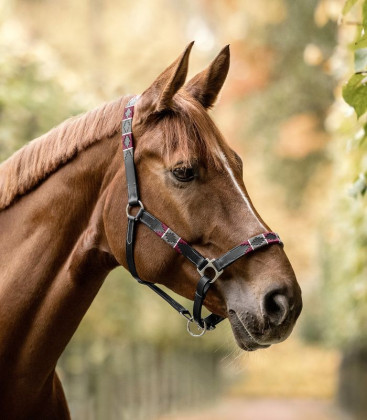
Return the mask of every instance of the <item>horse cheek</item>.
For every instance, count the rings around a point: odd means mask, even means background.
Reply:
[[[108,244],[114,257],[115,257],[119,264],[127,268],[126,254],[125,249],[126,245],[125,240],[126,242],[127,219],[125,211],[126,205],[126,192],[124,192],[122,186],[124,185],[121,177],[117,176],[113,181],[111,185],[108,189],[106,195],[105,203],[103,211],[103,220],[104,228]]]

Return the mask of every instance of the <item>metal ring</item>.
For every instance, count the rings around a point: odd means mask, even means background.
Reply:
[[[202,331],[198,334],[193,333],[190,328],[190,323],[194,322],[193,321],[193,318],[192,318],[188,320],[187,325],[187,330],[190,335],[194,337],[200,337],[204,335],[207,330],[207,326],[205,322],[203,320],[204,326],[202,329],[197,323],[197,328]]]
[[[140,216],[142,210],[144,210],[144,208],[143,204],[139,199],[138,201],[139,207],[140,207],[137,214],[134,216],[129,214],[129,210],[134,207],[138,207],[136,206],[132,206],[129,204],[127,204],[126,211],[127,217],[130,219],[138,220]]]
[[[210,281],[210,283],[214,283],[223,272],[223,268],[222,270],[218,270],[214,264],[214,262],[217,260],[213,259],[209,260],[210,259],[206,258],[207,264],[201,269],[197,268],[198,273],[199,271],[200,276],[204,276],[207,268],[210,268],[214,270],[214,276]]]

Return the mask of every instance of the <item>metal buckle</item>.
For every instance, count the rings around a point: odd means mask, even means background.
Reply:
[[[133,206],[127,203],[126,212],[128,219],[135,220],[139,220],[144,209],[143,203],[139,200],[138,199],[139,209],[136,215],[135,216],[131,215],[130,216],[129,210],[134,207],[137,207],[137,205]]]
[[[203,319],[204,326],[203,328],[196,324],[199,331],[201,330],[202,331],[198,334],[196,334],[190,330],[190,324],[194,321],[192,317],[190,318],[192,319],[188,319],[187,326],[187,330],[190,335],[194,337],[200,337],[204,335],[207,330],[207,326],[204,320]]]
[[[178,313],[183,316],[186,320],[191,321],[193,320],[193,318],[191,314],[188,310],[183,311]]]
[[[213,263],[214,263],[215,259],[210,259],[212,260],[206,259],[207,263],[204,268],[201,269],[197,268],[197,270],[202,278],[205,274],[205,270],[208,268],[212,268],[214,270],[215,274],[213,278],[210,282],[210,283],[214,283],[217,279],[223,272],[223,269],[219,271],[217,269]]]

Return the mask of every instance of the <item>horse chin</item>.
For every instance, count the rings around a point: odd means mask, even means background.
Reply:
[[[251,334],[245,324],[242,322],[234,311],[230,311],[233,312],[229,314],[229,318],[233,333],[238,346],[242,349],[249,352],[270,347],[270,344],[262,344],[257,341]]]

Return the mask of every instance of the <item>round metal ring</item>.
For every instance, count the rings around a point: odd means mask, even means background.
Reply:
[[[134,207],[138,207],[136,206],[132,206],[129,204],[127,204],[126,211],[127,217],[130,218],[134,219],[138,216],[140,211],[145,209],[144,208],[143,203],[139,200],[138,199],[139,208],[138,212],[136,216],[130,215],[129,210]]]
[[[190,335],[194,337],[200,337],[204,335],[207,330],[207,326],[205,322],[204,323],[204,328],[201,328],[198,324],[197,327],[198,329],[202,331],[198,334],[193,333],[190,328],[190,324],[194,321],[191,319],[189,319],[187,323],[187,330]]]

